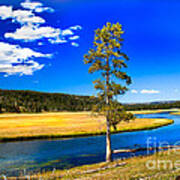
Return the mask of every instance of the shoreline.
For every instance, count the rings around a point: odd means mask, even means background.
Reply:
[[[47,116],[63,114],[65,115],[68,114],[89,114],[90,116],[91,112],[92,111],[61,111],[57,112],[48,112],[32,113],[0,113],[0,118],[3,117],[12,117],[27,116],[27,117],[30,116],[41,116],[45,115]],[[136,110],[126,111],[131,113],[134,114],[150,114],[163,113],[167,112],[174,113],[180,113],[180,109],[176,108],[173,108],[169,109],[154,109]]]
[[[176,113],[180,111],[180,110],[176,108],[171,108],[173,109],[161,109],[147,110],[141,110],[135,111],[137,110],[133,111],[128,111],[134,114],[143,114],[141,115],[150,114],[165,113],[171,113],[169,114],[174,113]]]
[[[180,111],[176,111],[178,112],[172,112],[169,114],[174,115],[178,115],[176,116],[180,115]]]
[[[103,162],[86,165],[79,166],[72,168],[69,169],[67,174],[67,170],[56,170],[55,172],[49,171],[42,173],[38,173],[30,176],[33,180],[33,178],[58,179],[67,179],[67,180],[75,178],[78,179],[85,179],[83,178],[92,179],[147,179],[157,179],[157,177],[160,179],[170,179],[170,177],[174,179],[178,176],[180,172],[179,167],[176,167],[175,163],[178,162],[177,159],[177,153],[172,150],[170,154],[168,149],[163,151],[157,152],[153,154],[146,155],[133,157],[123,160],[118,159],[108,163],[107,162]],[[157,167],[159,162],[163,163],[160,168],[148,168],[150,166],[147,166],[147,162],[153,162],[155,165]],[[169,164],[166,164],[166,159]],[[179,154],[179,150],[177,150],[178,152]],[[170,166],[172,163],[172,167]]]

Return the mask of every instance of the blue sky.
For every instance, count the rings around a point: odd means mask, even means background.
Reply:
[[[26,1],[16,0],[10,1],[4,0],[0,0],[0,89],[24,89],[51,92],[57,92],[86,95],[96,94],[93,88],[92,82],[98,75],[88,74],[88,66],[83,64],[83,56],[92,45],[95,29],[100,28],[108,21],[113,23],[120,22],[123,26],[125,33],[123,36],[125,40],[123,48],[130,58],[127,71],[131,75],[133,82],[126,94],[118,98],[122,102],[145,102],[161,100],[180,100],[180,84],[178,81],[180,78],[180,73],[179,69],[180,65],[180,20],[180,2],[177,0],[167,1],[169,0],[131,0],[110,0],[43,0]]]

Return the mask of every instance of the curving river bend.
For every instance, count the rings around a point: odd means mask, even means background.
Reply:
[[[71,139],[59,140],[42,140],[30,141],[18,142],[0,143],[0,175],[14,176],[26,174],[30,174],[41,171],[48,170],[69,168],[85,164],[90,164],[100,162],[105,160],[105,136],[92,136],[94,137],[75,138]],[[174,120],[174,124],[152,130],[140,131],[136,132],[122,133],[112,135],[112,148],[115,149],[132,149],[142,147],[147,147],[147,139],[151,136],[151,146],[165,141],[172,145],[180,141],[180,116],[172,115],[168,113],[158,113],[160,114],[155,114],[137,115],[137,117],[144,118],[166,118]],[[123,153],[117,154],[112,158],[123,158],[132,156],[137,155],[143,155],[147,153],[146,151],[142,151],[135,153]]]

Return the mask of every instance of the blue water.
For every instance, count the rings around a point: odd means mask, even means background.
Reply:
[[[75,138],[71,139],[59,140],[44,140],[32,141],[18,142],[0,143],[0,175],[3,174],[10,176],[18,175],[35,173],[40,171],[53,170],[54,168],[59,169],[69,168],[80,165],[100,162],[105,160],[105,136],[92,136],[94,137]],[[179,141],[180,141],[180,116],[172,115],[168,113],[162,113],[158,114],[138,115],[136,117],[147,118],[168,118],[174,120],[174,124],[156,129],[152,130],[133,132],[125,133],[121,133],[112,135],[112,148],[114,149],[147,147],[147,139],[151,137],[151,142],[150,147],[154,146],[159,143],[165,141],[171,145],[173,145]],[[124,158],[136,155],[143,155],[147,153],[146,151],[142,151],[135,153],[123,153],[117,154],[112,158]]]

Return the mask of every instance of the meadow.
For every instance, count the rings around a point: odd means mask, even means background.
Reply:
[[[34,139],[57,138],[75,137],[82,136],[96,135],[105,134],[105,128],[106,130],[105,121],[105,117],[96,117],[92,116],[90,112],[61,112],[57,113],[21,114],[0,114],[0,141],[26,140]],[[123,122],[119,124],[116,132],[124,132],[151,129],[174,123],[173,120],[167,119],[149,119],[145,118],[141,119],[138,118],[128,123],[127,122]]]

